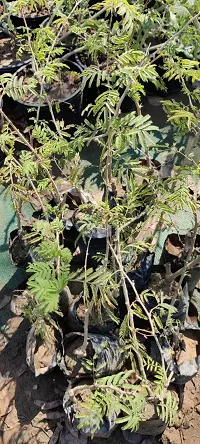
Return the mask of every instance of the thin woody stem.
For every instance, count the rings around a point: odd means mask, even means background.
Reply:
[[[119,230],[116,230],[116,245],[117,253],[115,253],[115,252],[111,245],[110,246],[112,252],[118,264],[121,278],[123,291],[124,295],[125,303],[126,306],[129,319],[130,331],[134,341],[135,341],[136,344],[136,336],[134,322],[133,313],[131,309],[128,292],[126,285],[126,284],[123,267],[121,259],[120,243],[119,236]],[[137,349],[137,347],[135,347],[135,352],[137,357],[140,370],[141,374],[144,379],[147,379],[146,376],[142,359],[140,355],[140,353]]]
[[[76,394],[83,390],[88,390],[88,388],[93,391],[94,390],[102,389],[103,390],[110,390],[115,392],[121,396],[132,395],[137,394],[137,391],[131,390],[130,391],[121,389],[117,387],[112,385],[97,384],[93,384],[89,386],[87,385],[80,385],[69,390],[69,395],[72,400]]]
[[[106,12],[106,8],[103,8],[91,17],[92,20],[96,19],[105,12]],[[69,37],[72,33],[73,32],[69,30],[69,31],[60,38],[60,40],[58,40],[59,45],[61,43]]]
[[[49,220],[48,215],[45,208],[41,198],[34,184],[32,179],[26,174],[26,177],[32,188],[34,192],[37,197],[43,211],[45,218],[47,221]],[[13,158],[14,163],[20,167],[22,167],[22,164],[15,158]],[[11,181],[12,186],[14,186],[13,180],[12,179],[12,175],[10,171],[10,175]],[[13,200],[14,202],[14,199]],[[16,211],[17,213],[17,210]]]
[[[156,49],[156,50],[151,56],[152,59],[154,59],[158,53],[158,51],[160,51],[165,48],[164,47],[168,45],[168,43],[172,41],[172,40],[180,35],[187,27],[188,26],[196,20],[197,20],[200,15],[200,12],[197,13],[197,14],[188,21],[185,24],[180,30],[173,35],[166,41],[158,47],[157,46],[155,47],[159,49]],[[152,63],[157,59],[153,60],[152,61],[151,63]]]
[[[116,109],[114,116],[115,118],[118,117],[120,110],[122,104],[129,90],[129,87],[126,87],[124,91],[117,104]]]
[[[151,328],[152,334],[160,352],[162,365],[163,371],[165,374],[165,366],[164,361],[163,352],[156,334],[155,331],[155,329],[152,321],[151,316],[146,307],[143,303],[136,289],[134,281],[131,281],[131,280],[125,272],[122,265],[121,266],[120,260],[118,256],[114,251],[114,250],[110,244],[111,251],[113,252],[113,253],[118,264],[120,272],[120,276],[121,275],[123,274],[124,278],[126,278],[130,284],[136,296],[136,299],[137,301],[141,306],[147,317]],[[128,303],[130,308],[129,309],[132,313],[129,300],[129,295],[128,297]]]
[[[94,304],[94,300],[92,298],[88,306],[85,310],[84,329],[84,334],[83,343],[81,347],[76,351],[76,355],[79,356],[85,356],[86,352],[87,345],[88,341],[88,335],[89,321],[89,317],[93,308]],[[87,266],[88,254],[91,238],[90,238],[88,242],[86,252],[85,263],[84,268],[85,274],[84,287],[87,277]],[[85,290],[84,293],[84,303],[86,306],[85,294]]]

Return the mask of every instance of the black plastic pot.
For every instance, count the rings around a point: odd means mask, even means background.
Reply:
[[[33,263],[41,259],[38,255],[35,250],[35,248],[38,244],[38,242],[32,243],[33,242],[30,243],[28,239],[24,239],[24,237],[32,231],[32,227],[28,226],[23,226],[20,230],[16,229],[11,232],[9,236],[9,252],[11,260],[16,266],[22,267],[26,268],[29,263]]]
[[[77,236],[78,238],[78,233],[74,225],[70,226],[71,225],[66,226],[66,222],[68,222],[69,221],[65,221],[65,228],[63,233],[64,241],[64,247],[66,247],[70,249],[70,251],[74,252],[76,248],[75,244],[76,242]],[[69,222],[70,224],[70,221]]]
[[[170,263],[171,265],[171,271],[174,272],[181,268],[183,264],[181,257],[181,254],[177,256],[178,252],[178,249],[180,249],[180,253],[184,248],[184,244],[185,236],[183,235],[179,235],[176,233],[172,233],[167,236],[167,237],[164,244],[163,249],[160,260],[160,264],[163,265]],[[170,253],[168,246],[167,248],[167,244],[168,242],[171,246],[171,251]],[[172,254],[173,249],[174,247],[174,251],[177,251],[177,254]]]
[[[84,330],[84,322],[83,320],[79,318],[77,311],[80,304],[83,303],[83,297],[81,293],[73,302],[70,306],[67,315],[67,326],[70,332],[83,332]],[[90,325],[90,321],[89,323],[88,330],[89,333],[102,334],[108,334],[112,331],[117,328],[117,324],[113,322],[113,320],[112,319],[107,317],[106,320],[102,321],[102,324],[98,323],[98,319],[96,319],[96,325]]]
[[[67,377],[74,378],[86,375],[92,375],[96,377],[100,377],[117,373],[123,366],[125,359],[125,354],[122,350],[118,339],[115,335],[89,334],[88,335],[86,351],[86,356],[82,357],[77,355],[76,352],[83,344],[83,333],[73,332],[68,334],[64,337],[63,344],[57,356],[57,361],[60,368]],[[88,365],[88,360],[94,361],[92,366]]]
[[[174,345],[169,341],[165,338],[160,337],[159,341],[163,354],[164,361],[169,372],[171,372],[174,376],[173,380],[173,384],[178,385],[185,384],[191,380],[195,377],[200,368],[199,344],[197,345],[196,350],[196,357],[192,359],[188,359],[189,357],[186,353],[185,359],[182,363],[178,365],[176,358],[174,354]],[[150,346],[150,354],[151,358],[155,361],[161,363],[160,356],[160,351],[159,351],[156,343],[152,342]],[[187,346],[185,347],[184,337],[195,337],[195,333],[190,330],[190,325],[188,329],[188,326],[183,334],[183,340],[184,345],[180,345],[182,341],[178,344],[178,349],[183,351],[187,351]]]
[[[39,27],[44,21],[44,20],[49,18],[50,16],[50,14],[46,14],[39,16],[39,15],[35,17],[31,16],[27,16],[26,19],[27,26],[31,29],[35,29]],[[15,28],[17,27],[21,27],[25,26],[24,20],[23,17],[21,17],[17,15],[11,15],[11,20]]]
[[[135,284],[136,292],[140,293],[148,288],[148,283],[152,272],[155,254],[148,251],[145,252],[138,268],[128,272],[127,275],[131,281]],[[123,320],[127,312],[127,309],[125,304],[123,291],[121,286],[120,290],[120,294],[118,298],[118,306],[120,315],[120,319]],[[128,292],[130,301],[132,302],[136,299],[136,295],[129,281],[126,278],[126,285]],[[148,328],[148,323],[146,320],[140,319],[136,317],[135,322],[137,327],[141,329],[141,322],[143,326],[142,328]]]
[[[80,237],[78,241],[78,245],[82,253],[86,253],[87,249],[88,251],[88,255],[93,256],[94,256],[98,253],[105,254],[106,250],[106,230],[102,228],[95,228],[91,233],[87,234],[83,237]]]
[[[170,233],[165,240],[160,260],[160,265],[164,265],[168,263],[172,264],[171,265],[171,271],[174,272],[176,271],[183,266],[187,251],[184,251],[187,238],[188,235],[182,235],[175,233]],[[200,246],[200,235],[197,234],[195,242],[195,248]],[[196,279],[194,275],[193,277],[195,279]],[[192,272],[194,269],[190,271]],[[168,245],[169,242],[169,247]],[[177,250],[179,249],[180,251]]]
[[[30,245],[27,241],[23,240],[23,236],[31,232],[31,227],[27,226],[23,226],[21,231],[17,229],[13,230],[10,234],[9,239],[9,252],[11,259],[12,262],[17,266],[22,267],[27,266],[28,262],[32,261],[31,260],[30,253]]]
[[[103,421],[99,420],[98,422],[96,418],[93,419],[90,414],[90,424],[85,424],[85,419],[80,417],[81,418],[76,418],[76,399],[75,397],[72,403],[70,396],[71,383],[64,394],[63,403],[63,408],[64,410],[70,425],[74,433],[78,436],[82,435],[87,437],[98,438],[109,438],[113,430],[115,429],[116,425],[117,414],[114,412],[108,416],[104,416]],[[78,385],[88,385],[88,390],[90,389],[90,385],[91,381],[86,379],[82,379],[80,383],[76,383],[73,387],[78,387]],[[81,397],[81,394],[78,395]]]
[[[82,89],[80,85],[75,92],[64,100],[59,102],[60,110],[56,110],[55,105],[52,105],[53,110],[55,119],[60,120],[64,120],[65,124],[79,124],[81,120],[82,93]],[[26,102],[27,101],[16,100],[17,103],[21,105],[26,118],[29,119],[29,117],[36,117],[38,108],[38,104]],[[48,122],[53,126],[51,112],[50,112],[48,104],[42,104],[40,107],[39,118]],[[66,61],[69,68],[76,72],[81,73],[82,71],[81,67],[77,64],[71,61]],[[17,72],[17,75],[20,76],[24,74],[24,68],[20,68]]]
[[[134,282],[137,292],[141,293],[143,291],[147,288],[149,279],[150,279],[151,274],[154,261],[155,253],[152,253],[148,252],[146,253],[145,253],[143,258],[138,268],[132,271],[129,271],[127,274],[130,280]],[[127,280],[126,285],[129,292],[129,297],[133,292],[133,290],[129,282]]]
[[[15,72],[19,69],[25,66],[28,63],[25,61],[16,61],[18,60],[14,61],[10,65],[6,66],[1,65],[1,60],[0,63],[0,75],[6,73],[11,73],[11,74]],[[9,38],[9,37],[6,33],[0,32],[0,40],[4,38]]]
[[[95,81],[94,81],[91,86],[89,86],[89,82],[87,82],[83,90],[83,108],[84,108],[90,103],[94,103],[96,98],[102,93],[105,91],[105,87],[101,86],[99,87],[96,86]],[[84,58],[84,53],[79,53],[81,54],[75,54],[74,58],[75,62],[76,63],[81,67],[82,71],[88,67],[92,64],[94,64],[94,62],[88,58]],[[72,48],[75,49],[75,46]]]

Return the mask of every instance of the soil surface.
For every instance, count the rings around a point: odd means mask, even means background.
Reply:
[[[87,391],[86,389],[79,392],[77,394],[75,399],[76,399],[75,407],[76,409],[76,414],[82,414],[80,415],[88,414],[88,409],[82,404],[87,404],[88,399],[91,398],[92,393],[90,389],[88,387]],[[90,384],[90,381],[84,380],[83,380],[76,386],[84,384]]]
[[[102,309],[100,313],[100,310],[97,308],[99,307],[93,307],[93,308],[90,314],[89,315],[89,326],[94,327],[100,327],[107,326],[105,325],[111,323],[111,319],[110,319],[105,311],[105,310]],[[80,302],[80,303],[77,308],[76,315],[79,321],[80,320],[84,325],[85,315],[85,307],[83,302]]]
[[[26,17],[32,17],[32,18],[49,14],[51,9],[52,4],[53,3],[49,1],[46,5],[47,6],[41,6],[36,2],[35,1],[34,9],[29,7],[29,5],[25,5],[21,7],[19,13],[14,15],[21,17],[25,16]],[[15,2],[9,2],[10,9],[12,10],[13,5],[14,7]]]
[[[68,384],[64,376],[58,369],[49,374],[40,376],[36,378],[26,364],[26,355],[25,351],[27,334],[30,328],[29,323],[20,316],[14,316],[10,310],[10,304],[11,294],[7,294],[2,295],[2,307],[4,299],[7,304],[1,309],[0,316],[1,323],[0,332],[0,350],[1,354],[0,367],[0,444],[37,444],[48,443],[52,435],[58,421],[60,417],[48,419],[46,413],[40,411],[39,402],[47,402],[62,399],[65,390]],[[56,411],[56,413],[63,417],[63,412]],[[62,383],[62,390],[60,388]]]
[[[9,36],[4,38],[0,38],[0,67],[3,66],[5,67],[14,64],[18,63],[21,61],[29,60],[27,59],[29,58],[28,54],[23,54],[21,60],[17,60],[17,51],[19,50],[19,46],[13,38],[12,40]]]
[[[79,87],[81,82],[79,74],[69,73],[62,73],[62,79],[55,79],[54,83],[50,85],[46,85],[46,91],[49,102],[56,101],[63,101],[69,98],[73,94],[74,94]],[[31,104],[37,104],[39,99],[37,98],[40,93],[40,85],[39,83],[35,89],[36,95],[29,91],[23,96],[23,100]],[[24,76],[23,81],[24,84],[29,84],[31,80],[30,81],[30,76]],[[45,98],[44,101],[45,104]]]

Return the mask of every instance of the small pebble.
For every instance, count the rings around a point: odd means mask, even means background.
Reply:
[[[36,386],[35,384],[33,387],[33,390],[37,390],[38,388],[37,384]]]
[[[183,423],[182,428],[185,429],[189,429],[190,427],[189,421],[188,423],[187,421]]]

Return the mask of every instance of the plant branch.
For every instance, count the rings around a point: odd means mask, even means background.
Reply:
[[[147,309],[145,305],[142,301],[136,289],[134,281],[131,281],[131,280],[125,272],[121,263],[120,264],[119,256],[114,251],[111,245],[110,246],[111,250],[113,253],[118,264],[119,268],[119,269],[123,275],[124,280],[127,279],[127,280],[130,284],[136,296],[136,300],[141,306],[143,310],[146,315],[149,322],[151,328],[152,334],[160,352],[162,365],[163,370],[164,374],[166,374],[165,369],[165,365],[164,361],[163,352],[156,334],[154,326],[152,321],[151,316]],[[128,303],[129,309],[133,315],[130,305],[129,296],[128,297]],[[127,287],[126,287],[126,298],[128,293]],[[125,287],[126,285],[126,283],[125,282]]]
[[[193,19],[194,27],[195,25],[198,34],[200,35],[200,24],[197,17]]]
[[[141,107],[138,101],[134,98],[132,99],[136,107],[137,114],[138,116],[141,115]]]
[[[49,220],[48,215],[45,208],[41,198],[34,184],[32,179],[26,174],[26,177],[32,188],[34,192],[37,197],[43,211],[45,218],[47,221]],[[22,164],[15,158],[13,158],[13,160],[17,166],[18,165],[21,169],[22,168]],[[14,185],[11,172],[10,173],[11,182],[12,186]],[[20,216],[17,213],[18,217]],[[14,203],[14,198],[13,201]]]
[[[133,390],[129,391],[125,389],[125,390],[119,388],[113,385],[99,384],[96,383],[89,386],[87,385],[80,385],[69,390],[69,396],[72,401],[75,401],[74,398],[76,394],[83,390],[88,390],[88,388],[93,391],[94,390],[102,389],[103,390],[110,390],[115,392],[121,396],[132,395],[136,394],[139,392],[137,390]]]
[[[56,270],[57,278],[59,278],[60,272],[61,258],[59,254],[56,260]],[[59,233],[57,230],[56,235],[56,242],[59,249],[60,244],[59,237]]]
[[[78,47],[71,51],[66,54],[60,58],[60,61],[64,62],[66,60],[72,56],[81,52],[85,50],[86,46],[80,46],[82,47]]]
[[[27,25],[26,19],[24,15],[25,14],[22,14],[24,22],[26,29],[28,42],[31,52],[31,57],[32,55],[31,62],[33,72],[37,71],[38,70],[38,66],[35,56],[32,46],[31,41],[29,30],[28,26]]]
[[[103,8],[95,14],[90,18],[90,20],[94,20],[96,19],[105,12],[106,12],[106,8]],[[72,31],[69,30],[69,31],[60,38],[60,40],[58,40],[58,43],[62,43],[64,41],[72,34],[73,34]]]
[[[40,202],[41,207],[46,220],[47,221],[49,221],[49,219],[45,208],[41,198],[40,197],[40,196],[31,178],[26,175],[27,178],[30,183],[31,186],[37,197],[39,202]]]
[[[92,298],[87,308],[85,308],[84,330],[84,337],[82,346],[76,351],[76,355],[80,357],[82,357],[86,355],[86,351],[88,339],[89,318],[90,315],[94,305],[94,301]],[[91,238],[90,236],[90,238],[87,245],[85,261],[84,268],[85,273],[84,284],[84,303],[86,306],[85,289],[85,284],[87,276],[87,264],[88,254]]]
[[[181,275],[184,267],[182,267],[182,268],[172,274],[167,277],[168,282],[172,282],[178,277]],[[199,256],[196,258],[187,265],[187,271],[200,264],[200,256]]]
[[[11,191],[12,199],[15,211],[17,216],[17,220],[18,230],[21,230],[22,227],[21,226],[20,213],[17,201],[17,199],[15,199],[14,190],[13,191],[14,186],[12,173],[11,168],[11,162],[10,164],[10,173],[11,187]]]
[[[134,322],[133,313],[131,309],[128,292],[125,279],[123,267],[121,258],[120,243],[120,234],[118,228],[116,231],[116,248],[117,252],[116,254],[112,246],[110,245],[111,250],[118,264],[119,268],[120,275],[122,283],[123,292],[129,320],[129,325],[130,331],[134,341],[135,348],[134,350],[136,354],[141,374],[144,379],[147,379],[146,376],[142,359],[139,351],[136,346],[137,342],[136,334],[135,329]]]
[[[188,26],[196,20],[197,20],[200,15],[200,10],[196,15],[186,22],[184,26],[178,31],[173,35],[165,42],[159,46],[159,47],[151,56],[152,59],[158,54],[158,51],[160,51],[166,46],[175,38],[179,36],[187,27]],[[156,60],[153,60],[150,62],[152,63]]]
[[[24,143],[27,146],[37,159],[41,165],[44,170],[45,170],[48,177],[56,193],[59,203],[61,203],[61,199],[59,191],[55,182],[50,173],[48,169],[43,163],[43,161],[40,155],[36,152],[32,146],[28,141],[26,138],[18,129],[4,112],[1,107],[0,109],[0,113],[11,126],[16,133],[17,133],[20,138]]]
[[[129,87],[126,87],[124,91],[117,104],[114,116],[115,118],[118,117],[120,110],[122,104],[129,90]]]

